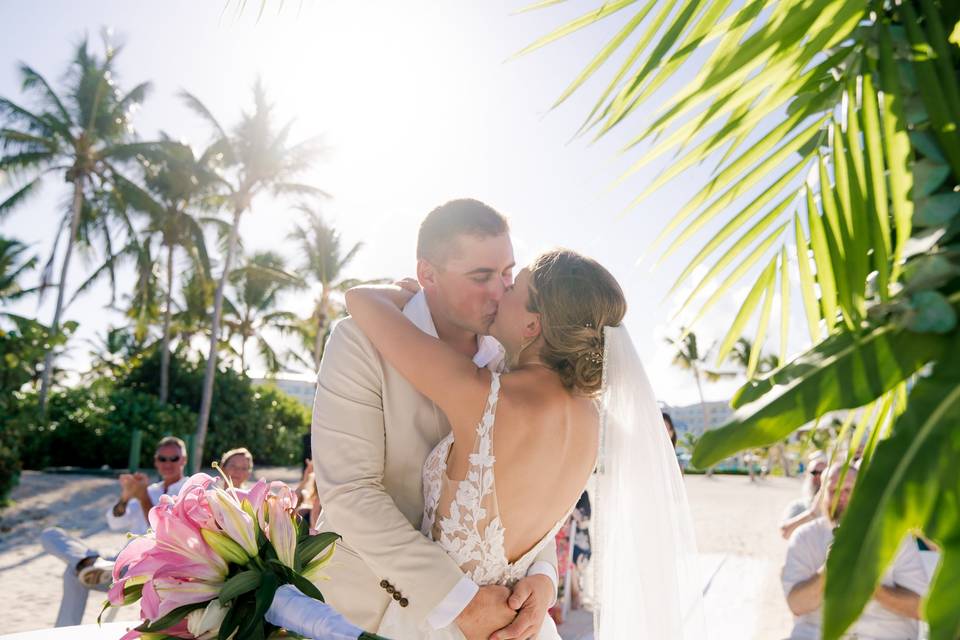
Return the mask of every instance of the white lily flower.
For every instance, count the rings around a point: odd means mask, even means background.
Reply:
[[[189,613],[186,617],[188,631],[198,640],[211,640],[217,637],[221,625],[228,609],[220,604],[219,600],[213,598],[204,609],[197,609]]]

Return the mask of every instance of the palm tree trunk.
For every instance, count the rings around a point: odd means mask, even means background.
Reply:
[[[245,357],[245,353],[246,345],[248,338],[244,333],[241,333],[240,359],[241,373],[246,373]]]
[[[191,454],[195,465],[199,465],[202,460],[202,454],[208,425],[212,402],[213,387],[216,370],[223,298],[227,280],[229,276],[238,238],[238,230],[242,209],[237,208],[234,212],[233,221],[229,234],[227,254],[222,274],[215,293],[214,306],[211,322],[211,334],[210,347],[206,366],[200,410]]]
[[[51,339],[56,338],[59,333],[60,322],[65,294],[66,279],[79,225],[83,201],[83,175],[74,178],[74,193],[72,207],[70,230],[61,269],[55,311],[50,333]],[[53,347],[52,345],[45,355],[38,401],[41,416],[45,415],[47,397],[51,383],[53,364]]]
[[[160,381],[159,399],[162,404],[167,402],[169,390],[169,377],[170,355],[169,351],[170,339],[170,328],[172,299],[174,246],[172,242],[168,248],[167,271],[167,286],[163,324],[161,348]]]

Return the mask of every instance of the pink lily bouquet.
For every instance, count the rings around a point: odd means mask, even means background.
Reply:
[[[348,623],[325,603],[317,585],[323,578],[322,569],[331,561],[339,535],[328,532],[310,536],[309,523],[295,514],[296,494],[284,483],[261,480],[248,490],[215,487],[214,478],[202,473],[189,478],[176,497],[164,496],[149,512],[150,533],[133,538],[116,559],[112,585],[104,609],[140,602],[143,623],[123,636],[122,640],[137,638],[156,640],[174,638],[203,640],[262,639],[272,636],[301,637],[267,622],[266,616],[278,588],[289,583],[309,598],[311,618],[327,616],[330,628],[338,630],[337,637],[377,639]],[[344,628],[355,631],[344,636]]]

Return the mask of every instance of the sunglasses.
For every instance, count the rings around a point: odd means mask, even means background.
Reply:
[[[819,476],[824,472],[821,470],[811,470],[810,472],[812,476]]]
[[[170,462],[175,463],[180,461],[181,457],[178,455],[169,457],[158,455],[154,457],[158,462],[165,463]]]

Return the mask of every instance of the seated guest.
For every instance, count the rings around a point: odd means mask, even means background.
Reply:
[[[253,467],[253,456],[247,448],[241,447],[229,450],[222,455],[219,464],[223,471],[230,480],[233,486],[237,488],[244,488],[248,481],[252,473]],[[218,483],[222,484],[222,478],[218,478]]]
[[[123,474],[119,477],[121,496],[117,504],[107,512],[106,518],[111,530],[143,534],[149,529],[146,515],[163,494],[176,495],[184,482],[183,471],[186,460],[186,450],[183,441],[178,438],[168,437],[159,442],[155,451],[154,464],[161,478],[159,482],[150,485],[145,473]],[[105,557],[82,541],[67,534],[64,530],[55,527],[44,530],[41,535],[41,543],[46,552],[58,557],[67,564],[63,576],[63,593],[55,625],[59,627],[77,625],[81,623],[90,589],[106,592],[112,580],[113,556]]]
[[[823,495],[821,478],[827,467],[827,458],[822,452],[816,451],[809,456],[802,491],[802,496],[790,504],[787,508],[780,526],[782,538],[788,539],[796,528],[819,517],[821,512],[820,505]]]
[[[790,640],[817,640],[821,637],[822,609],[825,580],[825,566],[836,528],[848,503],[857,475],[856,468],[849,468],[842,487],[840,481],[843,468],[839,465],[830,468],[824,476],[824,506],[819,517],[797,528],[790,538],[786,561],[782,573],[782,582],[788,605],[794,616],[794,625]],[[917,639],[919,634],[920,602],[928,587],[928,579],[915,542],[911,536],[907,536],[901,545],[893,562],[859,618],[846,633],[851,637],[875,640],[892,640]],[[832,513],[827,513],[835,500],[837,505]]]
[[[312,460],[305,459],[304,464],[304,468],[301,480],[295,491],[297,498],[297,511],[300,516],[308,520],[311,530],[315,530],[321,511],[321,506],[318,495]]]
[[[110,530],[128,532],[138,535],[146,533],[149,527],[147,515],[152,507],[159,502],[160,495],[176,495],[185,481],[183,472],[187,459],[186,445],[180,438],[169,436],[160,440],[154,453],[154,465],[161,479],[151,485],[145,473],[122,474],[119,479],[121,486],[121,495],[119,501],[105,514]]]

